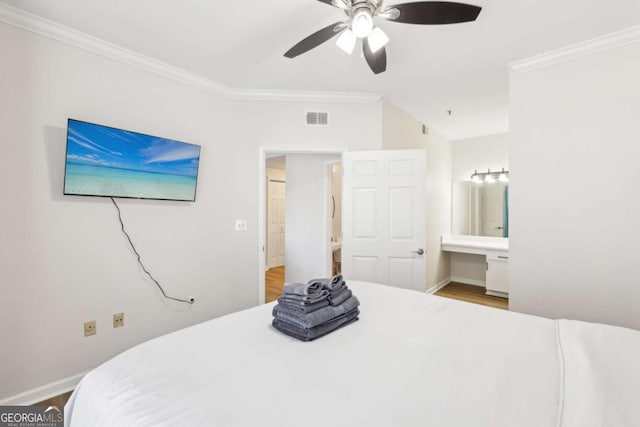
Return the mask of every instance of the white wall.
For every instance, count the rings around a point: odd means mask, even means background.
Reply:
[[[460,181],[469,181],[474,171],[485,172],[489,169],[493,171],[502,169],[509,170],[509,133],[503,133],[462,140],[452,141],[452,161],[453,201],[452,214],[454,218],[453,222],[455,226],[465,215],[458,215],[460,210],[468,208],[466,195],[460,195],[455,189],[461,190]],[[484,286],[486,273],[484,256],[455,253],[451,253],[450,258],[450,264],[452,280],[464,283]],[[455,234],[460,230],[451,230]],[[463,230],[464,226],[459,228]]]
[[[423,134],[422,129],[422,123],[408,112],[387,101],[382,101],[382,113],[383,117],[382,126],[382,138],[384,149],[425,149],[427,135]]]
[[[486,258],[484,255],[480,255],[460,253],[450,253],[451,271],[451,278],[452,282],[462,283],[479,286],[485,286],[486,280]]]
[[[476,169],[480,172],[487,172],[487,168],[493,171],[504,169],[509,170],[509,133],[489,135],[469,139],[457,140],[452,142],[452,179],[454,182],[459,181],[468,181]]]
[[[638,259],[640,204],[638,193],[640,154],[638,131],[640,112],[640,42],[562,62],[529,72],[512,73],[510,82],[511,130],[510,161],[513,171],[511,176],[510,225],[510,306],[512,310],[556,318],[569,318],[614,324],[640,329],[640,263]]]
[[[287,170],[287,188],[285,216],[286,220],[285,227],[285,279],[287,283],[305,283],[312,279],[331,275],[331,262],[329,249],[331,233],[329,223],[331,186],[330,177],[330,166],[329,162],[339,160],[340,155],[300,154],[291,154],[286,156]]]
[[[398,150],[403,149],[425,149],[427,153],[427,249],[427,282],[424,290],[429,289],[448,279],[450,275],[449,262],[449,254],[440,250],[440,237],[444,234],[449,234],[451,227],[451,143],[431,128],[427,136],[422,133],[422,124],[410,114],[390,103],[383,101],[383,137],[382,141],[384,149]]]
[[[0,355],[0,399],[73,375],[94,367],[126,348],[155,336],[256,304],[258,300],[258,147],[322,148],[329,146],[353,149],[381,149],[381,107],[377,104],[352,105],[230,101],[161,76],[0,23],[0,52],[5,60],[0,68],[0,128],[4,134],[0,148],[0,192],[3,196],[0,235],[0,341],[6,345]],[[203,145],[196,203],[121,200],[124,220],[149,269],[160,279],[169,294],[180,297],[197,296],[197,309],[161,301],[153,284],[144,278],[119,228],[115,210],[108,199],[62,196],[66,118],[71,117]],[[330,127],[320,129],[304,125],[304,113],[308,110],[328,109],[332,115]],[[97,319],[97,336],[83,337],[82,322]],[[126,326],[120,329],[110,328],[113,313],[125,312]],[[234,232],[236,218],[248,219],[248,232]]]
[[[427,247],[429,268],[427,274],[427,289],[436,286],[449,279],[450,275],[450,253],[441,251],[441,236],[450,232],[451,226],[451,142],[432,129],[426,139],[427,161]]]

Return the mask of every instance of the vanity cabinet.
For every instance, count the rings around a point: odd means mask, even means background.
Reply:
[[[441,245],[443,251],[453,252],[477,255],[481,255],[485,257],[486,275],[485,280],[486,294],[506,298],[508,297],[509,289],[508,275],[509,265],[508,238],[498,238],[474,236],[442,236]]]
[[[508,296],[509,289],[508,282],[508,255],[504,254],[487,253],[486,258],[486,293],[489,295],[504,297]]]

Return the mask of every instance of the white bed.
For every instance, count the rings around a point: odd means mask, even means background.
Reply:
[[[270,326],[273,303],[239,312],[154,339],[128,350],[89,373],[77,387],[65,409],[67,427],[193,426],[320,426],[553,427],[595,427],[640,426],[640,331],[567,320],[554,321],[364,282],[348,283],[361,302],[361,320],[315,341],[303,343],[282,334]]]

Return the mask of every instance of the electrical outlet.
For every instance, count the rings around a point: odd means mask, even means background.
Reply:
[[[113,315],[113,327],[115,328],[124,327],[124,313],[117,313]]]
[[[247,231],[247,220],[245,219],[237,219],[235,225],[235,231]]]
[[[97,321],[94,320],[90,321],[84,322],[84,333],[85,337],[88,336],[94,335],[97,333],[96,328],[96,322]]]

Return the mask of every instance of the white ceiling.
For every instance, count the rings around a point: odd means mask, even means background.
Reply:
[[[282,54],[300,40],[316,30],[345,18],[340,10],[315,0],[255,0],[233,1],[207,0],[2,0],[3,2],[235,88],[248,89],[359,92],[379,93],[451,139],[457,139],[508,131],[508,63],[636,25],[640,22],[640,0],[472,0],[468,2],[484,7],[475,23],[444,26],[420,26],[394,23],[378,19],[379,24],[389,36],[387,73],[373,75],[359,54],[347,56],[331,41],[295,59],[287,59]],[[386,0],[386,5],[405,1]],[[447,109],[454,112],[449,118]]]

